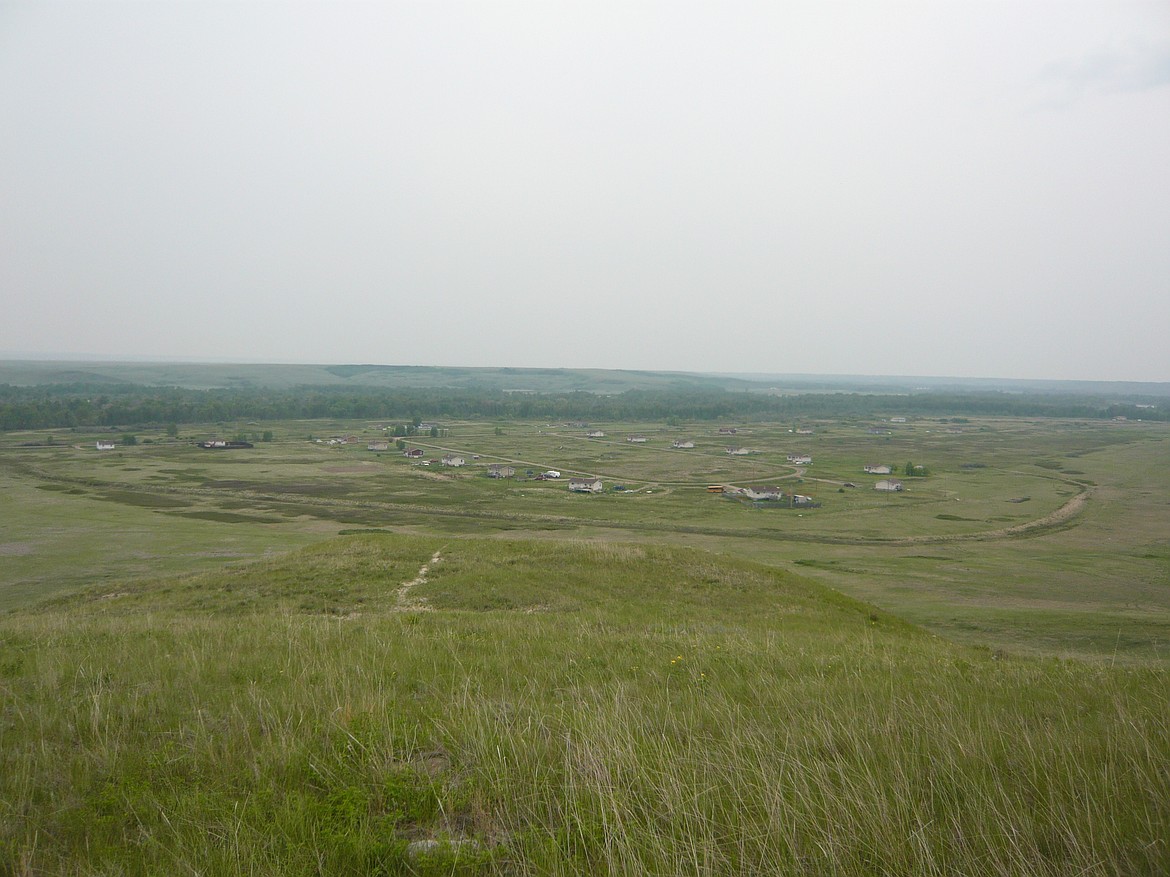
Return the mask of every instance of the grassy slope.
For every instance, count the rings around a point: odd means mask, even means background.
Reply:
[[[131,584],[116,598],[103,588],[0,618],[0,871],[94,874],[217,873],[288,874],[450,873],[611,874],[1154,874],[1170,872],[1169,681],[1164,670],[1011,658],[953,645],[793,575],[750,563],[679,549],[612,544],[515,542],[374,535],[345,537],[231,570]],[[408,842],[443,839],[429,855],[411,855]],[[425,580],[403,589],[426,566]]]

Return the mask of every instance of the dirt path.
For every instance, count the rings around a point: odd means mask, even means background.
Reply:
[[[981,535],[988,537],[1012,536],[1026,533],[1032,530],[1041,529],[1061,524],[1071,519],[1080,513],[1092,492],[1091,487],[1077,494],[1056,510],[1040,518],[1021,524],[999,530],[989,531]]]
[[[887,540],[882,543],[888,545],[941,543],[991,540],[1024,536],[1043,532],[1048,529],[1062,525],[1077,516],[1083,509],[1092,492],[1092,488],[1086,488],[1052,512],[1039,518],[1010,527],[965,534],[908,537]]]
[[[414,579],[403,583],[397,591],[397,601],[396,610],[401,611],[432,611],[432,607],[427,604],[425,598],[411,598],[410,593],[415,586],[426,582],[429,569],[441,560],[441,550],[436,550],[428,562],[421,567]]]

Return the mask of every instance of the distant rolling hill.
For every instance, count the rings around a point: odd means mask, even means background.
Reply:
[[[902,376],[704,373],[671,371],[599,369],[423,366],[367,364],[296,364],[70,361],[0,359],[0,384],[21,387],[45,385],[122,385],[192,389],[288,389],[294,387],[432,388],[551,393],[585,392],[609,395],[629,391],[716,391],[786,393],[830,393],[849,392],[871,394],[971,393],[1052,394],[1100,397],[1170,399],[1170,383],[1101,381],[1048,381],[1044,380]]]

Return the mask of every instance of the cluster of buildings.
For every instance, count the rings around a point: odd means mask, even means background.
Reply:
[[[736,487],[710,484],[707,491],[756,502],[782,502],[794,507],[815,507],[819,505],[810,496],[794,493],[786,493],[776,486],[758,486]],[[461,467],[467,464],[466,457],[447,452],[439,460],[426,460],[426,450],[412,446],[403,452],[406,457],[420,461],[425,465],[437,463],[447,467]],[[570,492],[589,493],[601,493],[605,489],[601,478],[595,477],[571,477],[566,480]],[[517,471],[515,467],[506,463],[490,463],[487,467],[486,477],[498,479],[515,477]],[[875,483],[874,490],[896,492],[905,490],[902,481],[888,477]],[[791,453],[786,455],[786,462],[796,466],[808,466],[813,464],[812,455],[805,453]],[[891,475],[892,467],[887,464],[868,464],[863,467],[864,473],[872,475]],[[536,480],[560,479],[561,474],[557,469],[536,473],[529,469],[526,474]],[[669,446],[673,449],[693,449],[697,445],[692,439],[674,439]],[[750,448],[728,445],[724,451],[730,456],[740,456],[754,453]],[[633,444],[646,444],[650,439],[640,432],[626,435],[626,442]],[[381,451],[390,449],[387,441],[372,441],[367,445],[370,451]],[[604,438],[607,434],[599,429],[590,429],[584,434],[588,438]],[[738,431],[736,427],[719,427],[719,435],[735,435]],[[812,434],[813,430],[802,428],[795,431],[803,435]],[[845,487],[858,487],[853,482],[845,482]],[[583,429],[586,424],[569,424]],[[481,459],[475,454],[474,460]]]

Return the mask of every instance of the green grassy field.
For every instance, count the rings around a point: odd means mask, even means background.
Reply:
[[[956,645],[789,573],[699,550],[606,543],[452,539],[386,535],[349,536],[233,570],[148,580],[111,594],[103,586],[1,619],[0,848],[12,873],[507,874],[1159,874],[1170,865],[1169,702],[1165,669],[1021,658]]]
[[[799,572],[954,638],[1004,648],[1062,655],[1165,658],[1170,611],[1165,535],[1170,518],[1170,432],[1164,425],[987,419],[956,424],[925,420],[896,425],[849,422],[741,425],[736,436],[719,435],[718,425],[596,424],[607,436],[587,439],[584,428],[540,423],[448,423],[443,438],[413,437],[432,464],[424,467],[396,452],[369,452],[366,441],[383,435],[380,423],[318,421],[265,424],[276,440],[243,452],[214,452],[196,448],[191,439],[263,428],[241,424],[189,430],[182,440],[144,433],[138,446],[94,451],[95,434],[35,434],[8,434],[0,454],[4,524],[0,609],[103,576],[113,579],[209,567],[297,547],[355,526],[424,534],[594,538],[700,545]],[[811,496],[820,507],[796,510],[709,494],[709,484],[768,485]],[[903,479],[907,490],[893,495],[874,491],[865,464],[926,464],[929,476]],[[608,490],[594,497],[571,494],[565,480],[575,474],[601,476]],[[494,480],[485,476],[492,461],[515,465],[517,478]],[[463,454],[469,465],[448,469],[437,461],[446,452]],[[525,475],[553,468],[564,473],[561,480],[538,481]],[[358,434],[358,445],[331,446],[321,439]],[[794,467],[786,456],[810,453],[812,466]],[[694,440],[694,450],[671,449],[674,439]],[[751,449],[749,456],[729,456],[729,444]]]
[[[595,424],[607,437],[588,440],[584,428],[544,423],[444,422],[444,436],[410,438],[430,460],[458,451],[469,463],[458,469],[365,450],[384,424],[315,421],[185,427],[181,438],[140,431],[136,445],[98,453],[95,432],[7,433],[0,441],[0,873],[27,874],[921,874],[1152,875],[1170,872],[1170,652],[1170,430],[1163,425],[990,419],[881,425],[860,421],[741,425],[734,437],[709,424]],[[708,484],[775,485],[816,499],[815,509],[755,504],[707,492]],[[926,465],[901,494],[879,494],[863,464]],[[250,451],[202,451],[193,439],[272,430]],[[608,489],[595,497],[569,493],[570,474],[600,475]],[[514,464],[516,478],[487,479],[489,462]],[[315,441],[350,432],[361,437],[356,447]],[[565,477],[543,482],[525,476],[552,467]],[[787,463],[791,453],[812,454],[810,467]]]

